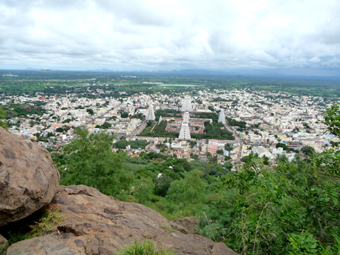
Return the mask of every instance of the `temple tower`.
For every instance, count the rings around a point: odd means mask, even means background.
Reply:
[[[183,116],[183,122],[185,123],[189,123],[189,121],[190,117],[189,112],[185,112]]]
[[[219,112],[219,117],[218,122],[220,122],[225,125],[226,123],[224,109],[221,109],[220,114]]]
[[[190,132],[189,125],[190,124],[186,123],[183,122],[181,126],[179,137],[179,139],[184,140],[190,140],[191,138]]]
[[[146,116],[146,120],[149,121],[149,120],[153,121],[155,120],[155,116],[153,107],[151,104],[148,109],[147,115]]]

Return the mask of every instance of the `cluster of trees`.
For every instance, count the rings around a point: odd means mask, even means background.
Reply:
[[[104,124],[100,125],[96,125],[95,128],[106,129],[110,128],[112,125],[110,123],[106,122]]]
[[[6,113],[7,118],[11,118],[18,117],[27,118],[27,115],[30,115],[35,114],[39,116],[41,116],[45,113],[46,113],[45,109],[44,109],[40,106],[33,106],[26,104],[10,104],[3,109]]]
[[[246,122],[244,121],[238,121],[234,119],[230,118],[227,117],[228,123],[231,126],[238,126],[241,131],[247,130],[246,129]]]
[[[165,129],[167,125],[167,121],[164,120],[159,123],[160,124],[155,124],[155,127],[153,128],[152,121],[148,122],[148,126],[143,130],[139,136],[154,137],[163,137],[174,138],[178,138],[179,134],[175,132],[167,132]],[[152,127],[153,129],[153,131],[151,133]]]
[[[204,134],[194,134],[196,133],[191,134],[191,137],[197,139],[212,139],[229,140],[233,140],[235,139],[231,132],[223,128],[223,125],[224,124],[213,121],[211,125],[209,121],[205,122],[204,123],[205,128],[204,130]]]
[[[2,121],[2,119],[5,119],[6,115],[2,107],[0,107],[0,127],[7,129],[7,124]]]
[[[148,143],[146,140],[142,140],[128,141],[124,139],[113,144],[113,147],[120,149],[125,149],[126,147],[126,146],[130,145],[131,148],[136,149],[140,149],[138,148],[144,149]]]
[[[181,112],[176,110],[166,109],[164,110],[157,110],[155,113],[156,120],[158,120],[160,116],[165,117],[181,117]]]

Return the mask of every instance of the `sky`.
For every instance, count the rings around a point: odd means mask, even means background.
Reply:
[[[163,70],[200,69],[230,71],[245,70],[300,75],[340,75],[340,0],[334,0],[171,0],[0,0],[0,69],[17,69],[34,68],[68,70],[108,69],[121,71],[136,70],[158,71]]]

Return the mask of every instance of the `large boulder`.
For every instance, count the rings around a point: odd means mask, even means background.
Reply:
[[[122,202],[112,197],[104,195],[95,189],[82,185],[78,186],[60,186],[59,191],[56,195],[51,204],[47,205],[43,210],[59,210],[64,220],[58,223],[55,230],[46,235],[19,242],[10,246],[7,251],[7,255],[26,254],[38,255],[43,254],[65,255],[86,254],[114,254],[124,245],[134,243],[135,238],[140,241],[145,239],[154,240],[155,244],[164,248],[173,249],[176,254],[219,255],[233,255],[237,254],[222,243],[216,243],[210,239],[190,232],[184,228],[166,219],[159,213],[141,204]]]
[[[0,226],[6,225],[7,223],[16,221],[25,217],[40,209],[45,205],[51,202],[58,189],[60,177],[57,169],[52,160],[48,151],[28,140],[16,135],[12,134],[0,127]]]

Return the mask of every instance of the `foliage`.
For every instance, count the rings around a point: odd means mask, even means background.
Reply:
[[[129,116],[128,112],[122,112],[121,114],[121,118],[127,118]]]
[[[127,190],[133,180],[132,176],[124,171],[121,171],[124,163],[125,155],[123,152],[112,152],[111,146],[113,137],[105,133],[89,134],[87,130],[76,128],[75,133],[78,137],[63,148],[63,162],[56,162],[61,175],[61,184],[67,185],[82,184],[96,188],[103,193],[109,195],[119,194],[123,189]]]
[[[327,126],[328,131],[332,134],[338,137],[340,137],[340,112],[339,105],[335,104],[334,103],[331,107],[326,109],[325,116],[325,122],[324,122]]]
[[[86,109],[86,110],[90,115],[94,115],[94,111],[91,109]]]
[[[291,234],[290,237],[290,243],[293,251],[288,254],[295,255],[305,255],[316,254],[317,252],[318,245],[318,241],[313,237],[314,236],[307,231],[299,235],[295,234]]]
[[[56,229],[56,225],[63,221],[64,219],[58,210],[54,211],[52,211],[48,210],[46,216],[41,218],[36,224],[32,226],[32,231],[30,232],[30,236],[33,237],[41,236],[42,235],[46,234],[51,231]]]
[[[7,129],[7,124],[2,121],[1,120],[4,119],[5,119],[6,115],[2,107],[0,107],[0,122],[0,127],[4,127],[2,128]]]
[[[197,170],[188,173],[184,179],[175,181],[172,182],[166,197],[172,201],[178,203],[182,202],[185,203],[189,203],[194,204],[202,202],[206,202],[207,198],[205,191],[207,184],[203,181],[202,181],[200,177],[203,173]]]
[[[204,125],[205,125],[204,134],[191,134],[191,137],[197,139],[212,139],[229,140],[233,140],[235,139],[231,132],[223,128],[223,124],[222,123],[218,123],[214,121],[211,125],[209,122],[205,122]]]
[[[132,141],[122,140],[113,144],[113,145],[115,148],[124,149],[126,148],[129,144],[132,149],[137,149],[142,148],[140,149],[145,149],[145,148],[148,143],[146,140],[138,140]]]
[[[300,151],[306,155],[310,156],[312,154],[315,152],[314,148],[310,146],[305,146],[303,147],[302,147]]]
[[[147,127],[143,130],[139,136],[156,137],[164,137],[177,138],[179,134],[165,131],[165,129],[167,125],[167,121],[164,120],[159,123],[160,124],[155,124],[155,126],[153,130],[153,132],[151,132],[152,127]]]
[[[131,245],[128,245],[124,247],[117,253],[115,254],[120,255],[170,255],[174,254],[172,250],[168,250],[164,248],[158,247],[155,244],[152,240],[150,241],[144,240],[141,242],[135,240],[135,244]]]
[[[136,199],[138,199],[138,202],[144,204],[148,204],[151,200],[153,196],[153,192],[155,188],[155,186],[151,179],[149,178],[141,178],[143,179],[138,179],[134,181],[133,185],[134,189],[133,194]]]
[[[31,231],[23,233],[19,232],[13,233],[11,231],[7,233],[8,238],[7,238],[10,245],[17,242],[46,234],[56,229],[56,225],[63,221],[64,219],[58,210],[54,211],[52,211],[48,210],[46,214],[42,214],[44,215],[39,219],[39,221],[32,225],[30,225]]]
[[[246,128],[246,122],[244,121],[238,121],[234,119],[230,118],[227,117],[228,123],[231,126],[237,126],[241,128],[243,130],[247,129]]]

